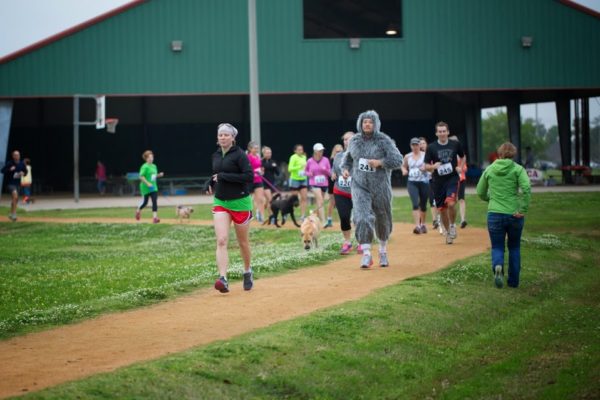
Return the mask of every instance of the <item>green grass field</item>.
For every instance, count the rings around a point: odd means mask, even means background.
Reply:
[[[29,398],[196,398],[393,399],[397,398],[492,399],[588,399],[600,397],[600,292],[599,215],[600,197],[597,193],[559,194],[535,194],[526,222],[523,243],[523,268],[520,289],[494,289],[487,254],[463,260],[437,273],[412,279],[384,289],[366,298],[200,348],[30,394]],[[106,276],[114,274],[134,282],[140,276],[147,280],[138,299],[92,308],[91,314],[156,301],[208,283],[194,275],[200,271],[198,257],[205,249],[208,258],[215,249],[210,228],[178,226],[144,226],[145,234],[131,232],[141,226],[101,225],[1,224],[0,229],[0,259],[3,277],[12,280],[2,291],[16,285],[11,298],[2,298],[0,316],[14,321],[17,298],[59,300],[71,305],[74,287],[82,286],[78,304],[88,306],[103,298],[119,299],[120,287]],[[253,233],[253,243],[263,244],[297,242],[297,234],[271,230]],[[485,227],[485,203],[468,196],[468,222],[474,226]],[[394,217],[398,221],[410,222],[410,209],[407,198],[395,199]],[[44,273],[52,261],[56,268],[72,268],[68,279],[49,279]],[[335,257],[337,235],[333,234],[326,250],[311,263]],[[145,271],[142,254],[157,255],[155,270]],[[141,246],[125,263],[117,261],[132,246]],[[90,315],[85,313],[66,320],[47,320],[43,324],[58,324]],[[22,333],[36,324],[26,324],[6,334]],[[107,253],[105,242],[117,246],[114,257]],[[26,257],[23,248],[37,242]],[[165,288],[155,297],[153,288]],[[55,277],[68,272],[57,269]],[[83,283],[78,285],[68,282],[73,279]],[[187,282],[180,286],[168,282]]]
[[[196,288],[208,287],[217,276],[214,253],[215,243],[213,227],[176,225],[80,224],[0,223],[0,268],[2,276],[0,283],[0,338],[29,331],[34,328],[66,323],[103,312],[125,309],[167,299]],[[301,248],[298,232],[290,230],[267,230],[253,229],[250,234],[253,247],[253,267],[259,277],[309,265],[318,264],[337,257],[338,247],[333,233],[324,232],[319,250],[307,252]],[[229,280],[240,279],[243,268],[235,240],[230,242],[231,264]]]

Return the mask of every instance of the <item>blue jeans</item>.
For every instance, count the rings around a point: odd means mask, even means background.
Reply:
[[[524,225],[524,218],[517,218],[508,214],[488,212],[488,230],[491,242],[491,250],[492,272],[495,265],[501,265],[504,272],[504,263],[505,243],[508,248],[509,254],[509,261],[507,285],[511,287],[518,287],[521,263],[520,252],[520,244],[521,236]]]

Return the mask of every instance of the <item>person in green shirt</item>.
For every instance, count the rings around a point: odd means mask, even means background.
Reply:
[[[148,199],[151,197],[152,201],[153,223],[159,223],[160,221],[157,214],[158,205],[157,207],[158,190],[157,179],[164,176],[163,172],[158,173],[158,167],[153,163],[154,159],[154,153],[150,150],[146,150],[142,156],[145,161],[145,163],[141,166],[139,174],[140,180],[140,191],[143,197],[142,203],[138,207],[135,214],[135,219],[140,221],[141,215],[141,211],[148,203]]]
[[[293,194],[298,195],[300,200],[301,220],[305,218],[308,199],[308,181],[305,173],[305,169],[307,162],[307,158],[302,144],[296,144],[294,147],[294,152],[291,156],[288,163],[288,171],[290,174],[289,187]]]
[[[507,245],[509,254],[507,286],[518,288],[521,265],[520,250],[521,236],[530,201],[531,191],[530,181],[526,171],[522,166],[514,162],[513,158],[517,153],[517,148],[511,142],[506,142],[499,147],[497,151],[499,158],[484,171],[477,185],[477,194],[483,200],[489,203],[487,223],[491,244],[491,253],[492,269],[495,276],[495,285],[500,289],[503,285],[505,244]]]

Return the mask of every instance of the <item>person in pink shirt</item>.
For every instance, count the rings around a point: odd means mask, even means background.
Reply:
[[[325,147],[320,143],[316,143],[313,147],[313,156],[307,162],[305,169],[305,173],[309,180],[309,185],[315,197],[316,205],[321,221],[324,222],[324,207],[323,209],[324,196],[328,189],[328,185],[331,173],[331,167],[329,159],[323,156],[323,154]]]
[[[100,161],[97,161],[96,172],[95,170],[95,175],[97,182],[97,188],[101,196],[105,194],[106,186],[106,182],[107,178],[106,173],[106,168],[104,164]]]
[[[254,173],[253,185],[249,188],[253,198],[253,202],[256,208],[256,218],[259,223],[263,222],[265,203],[264,185],[263,183],[262,176],[264,172],[262,165],[262,161],[259,152],[259,146],[256,142],[250,141],[247,147],[248,151],[247,155]]]

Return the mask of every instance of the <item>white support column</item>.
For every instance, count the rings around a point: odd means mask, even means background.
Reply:
[[[261,145],[260,118],[259,93],[258,70],[257,34],[256,21],[256,0],[248,0],[248,26],[249,48],[249,70],[250,92],[250,118],[251,140]]]
[[[4,166],[5,161],[7,157],[8,145],[11,124],[13,104],[13,100],[1,100],[0,103],[0,168]],[[4,175],[0,173],[0,199],[1,197],[1,190],[3,182]]]

